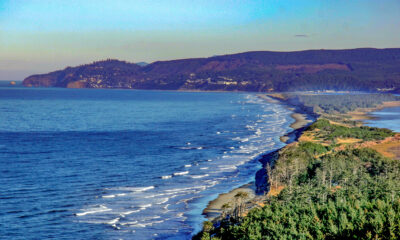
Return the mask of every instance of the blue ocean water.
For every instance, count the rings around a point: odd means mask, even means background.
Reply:
[[[0,239],[187,239],[199,229],[204,218],[201,214],[207,203],[220,194],[255,179],[254,174],[261,167],[256,158],[260,154],[281,147],[280,136],[290,131],[291,113],[281,105],[265,102],[253,94],[241,93],[198,93],[120,90],[0,88]]]

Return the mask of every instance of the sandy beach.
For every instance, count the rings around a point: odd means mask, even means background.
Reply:
[[[288,109],[293,112],[290,116],[296,121],[289,126],[295,130],[296,130],[306,126],[307,125],[313,121],[308,118],[308,114],[305,113],[296,108],[287,106]],[[265,100],[270,103],[281,103],[285,102],[286,99],[280,94],[271,94],[267,95],[263,94],[258,94],[257,96]]]
[[[294,129],[294,130],[299,129],[306,126],[307,125],[313,121],[309,119],[307,119],[307,114],[301,113],[294,113],[290,115],[294,120],[295,118],[295,122],[290,125],[290,127]]]
[[[240,192],[244,192],[248,193],[248,196],[247,201],[249,201],[253,200],[256,196],[254,183],[248,183],[227,193],[220,194],[217,198],[210,202],[209,203],[206,209],[204,209],[203,214],[211,221],[216,218],[219,217],[222,212],[222,206],[227,203],[229,203],[233,208],[235,200],[235,195]]]

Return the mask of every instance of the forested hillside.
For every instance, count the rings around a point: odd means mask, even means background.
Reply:
[[[400,49],[353,49],[351,50],[313,50],[293,52],[270,52],[266,51],[250,52],[206,58],[185,59],[169,61],[160,61],[149,64],[137,64],[114,60],[106,60],[75,67],[71,67],[46,74],[32,75],[24,80],[24,86],[51,87],[89,88],[122,88],[145,89],[184,90],[214,90],[237,91],[276,92],[289,91],[326,90],[372,91],[376,92],[383,91],[400,92]]]
[[[265,206],[253,209],[246,215],[237,216],[228,214],[219,224],[214,225],[206,223],[203,231],[195,237],[201,239],[272,239],[400,239],[400,161],[385,157],[368,146],[379,143],[388,138],[388,141],[400,141],[391,130],[365,127],[349,127],[332,124],[327,120],[321,119],[309,127],[298,142],[289,145],[280,151],[278,160],[269,164],[268,168],[269,174],[270,194],[266,197]]]
[[[381,94],[377,93],[373,94],[322,94],[294,93],[280,93],[276,94],[268,94],[270,97],[285,101],[291,105],[297,106],[310,113],[323,114],[344,114],[355,110],[361,108],[374,108],[380,105],[385,102],[400,101],[400,97],[392,94]]]

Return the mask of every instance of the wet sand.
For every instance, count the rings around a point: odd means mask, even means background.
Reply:
[[[299,129],[306,126],[313,121],[310,120],[308,119],[307,118],[308,115],[304,113],[294,113],[290,115],[294,120],[295,118],[295,122],[290,125],[290,127],[294,129],[294,130]]]

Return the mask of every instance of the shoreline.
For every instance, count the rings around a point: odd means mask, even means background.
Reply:
[[[259,156],[259,161],[262,166],[255,174],[255,181],[247,183],[228,192],[219,194],[218,197],[209,202],[206,208],[203,210],[202,214],[210,221],[218,220],[223,212],[222,207],[225,204],[233,205],[235,199],[235,195],[240,192],[245,192],[249,195],[246,201],[249,205],[249,209],[259,205],[267,189],[267,172],[265,168],[266,164],[268,163],[276,157],[276,153],[280,151],[283,147],[264,153]],[[280,137],[280,141],[286,144],[289,144],[296,141],[307,127],[307,126],[315,121],[316,116],[305,111],[297,106],[292,105],[283,99],[275,98],[265,94],[257,94],[258,97],[270,103],[279,104],[283,105],[287,109],[291,111],[290,117],[295,121],[289,126],[293,130]]]
[[[234,202],[234,196],[241,191],[251,193],[249,198],[247,200],[249,210],[250,209],[257,206],[261,206],[261,201],[264,194],[268,191],[267,185],[268,187],[266,165],[270,162],[277,158],[277,153],[285,146],[272,151],[262,154],[259,160],[263,167],[255,173],[255,182],[251,182],[243,185],[228,192],[219,194],[217,198],[209,202],[207,206],[203,211],[203,215],[210,221],[217,221],[221,216],[222,212],[221,208],[223,204]],[[319,115],[315,113],[311,113],[298,106],[292,104],[279,96],[267,94],[258,94],[257,96],[270,103],[281,104],[287,109],[293,112],[290,116],[295,120],[290,126],[293,130],[286,134],[280,137],[280,141],[286,144],[292,143],[298,140],[306,128],[317,119]],[[369,114],[373,112],[387,108],[400,106],[400,101],[392,101],[390,102],[384,102],[380,105],[374,108],[361,108],[347,114],[353,121],[357,121],[364,125],[364,120],[373,119],[375,118]]]

